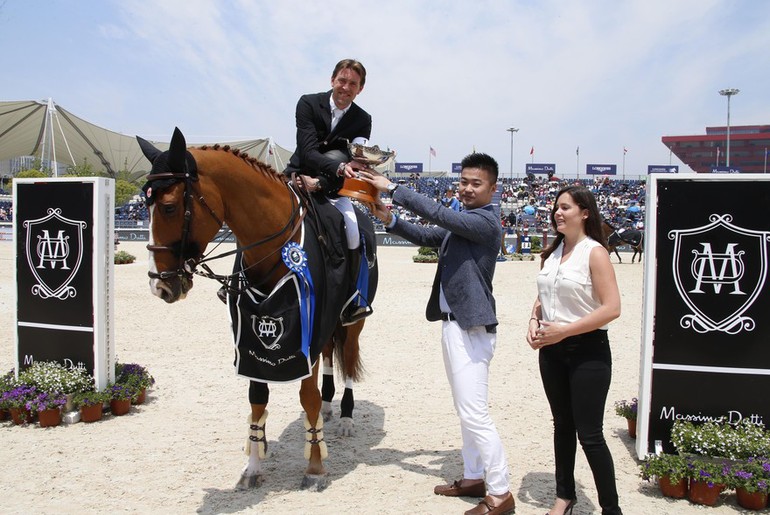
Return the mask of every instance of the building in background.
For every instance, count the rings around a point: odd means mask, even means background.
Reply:
[[[695,172],[704,173],[710,173],[714,167],[725,167],[726,161],[727,126],[720,127],[706,127],[706,135],[672,136],[663,136],[662,141],[671,151],[678,158]],[[770,125],[758,125],[736,126],[730,125],[730,162],[731,168],[738,168],[743,173],[765,173],[767,164],[766,157],[767,152],[770,147]]]

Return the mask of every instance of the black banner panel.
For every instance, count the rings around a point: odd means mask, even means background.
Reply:
[[[647,257],[645,272],[645,302],[642,388],[639,409],[641,436],[636,448],[640,457],[661,450],[671,453],[670,430],[675,420],[699,422],[723,420],[736,423],[745,417],[760,423],[770,422],[770,404],[760,392],[770,392],[770,291],[767,284],[770,223],[761,212],[770,204],[770,178],[759,176],[712,175],[705,178],[695,176],[664,178],[652,177],[648,186]]]
[[[103,387],[110,377],[114,377],[114,352],[111,333],[112,275],[114,254],[113,243],[113,219],[114,180],[100,178],[54,178],[50,179],[22,179],[14,181],[14,236],[16,252],[15,272],[16,282],[16,371],[23,370],[37,361],[56,361],[66,366],[86,368],[95,378],[98,387]]]

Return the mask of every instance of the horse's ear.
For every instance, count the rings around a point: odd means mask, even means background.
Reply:
[[[151,144],[150,142],[136,135],[136,138],[145,157],[152,163],[162,152]]]
[[[168,165],[171,170],[178,171],[184,170],[187,152],[185,139],[182,133],[177,127],[174,131],[170,144],[169,151],[169,158]]]

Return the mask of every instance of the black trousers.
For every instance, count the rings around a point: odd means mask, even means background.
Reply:
[[[554,422],[554,442],[556,493],[559,498],[576,499],[574,471],[577,446],[579,440],[593,474],[602,514],[620,514],[613,461],[603,434],[603,418],[606,400],[611,378],[611,354],[606,330],[598,330],[575,336],[539,350],[539,365],[545,392],[549,402]]]

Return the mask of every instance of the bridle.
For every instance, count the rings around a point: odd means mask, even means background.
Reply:
[[[160,272],[148,271],[148,276],[152,279],[166,280],[175,277],[181,277],[191,280],[194,274],[217,280],[231,293],[241,293],[245,290],[231,287],[230,282],[231,278],[240,274],[223,275],[215,274],[206,263],[218,259],[232,255],[267,243],[277,238],[288,231],[288,235],[281,245],[271,252],[242,270],[243,272],[258,265],[272,255],[280,251],[283,246],[291,240],[301,226],[306,213],[301,207],[301,203],[296,195],[292,193],[291,187],[287,184],[292,200],[292,211],[286,224],[279,230],[258,241],[215,256],[207,257],[202,253],[185,259],[192,219],[192,205],[194,200],[203,206],[221,229],[225,224],[207,203],[203,196],[194,192],[193,183],[198,181],[198,177],[192,177],[187,170],[183,172],[165,172],[147,175],[148,183],[157,180],[184,181],[183,205],[184,209],[182,232],[179,247],[166,245],[147,245],[146,248],[151,251],[165,251],[179,254],[177,269]],[[281,264],[282,260],[277,260],[275,266],[265,275],[265,279]],[[200,264],[205,272],[196,270]]]
[[[158,180],[184,181],[183,208],[184,208],[182,232],[179,248],[160,245],[146,245],[147,249],[153,252],[158,251],[166,251],[179,254],[179,260],[176,270],[159,272],[148,271],[148,276],[152,279],[165,280],[174,277],[183,277],[191,279],[197,265],[202,258],[201,254],[185,260],[185,253],[190,232],[190,227],[192,216],[193,190],[192,183],[198,179],[192,177],[188,170],[182,172],[166,172],[147,175],[148,183]],[[223,224],[201,196],[199,200],[217,222],[221,228]]]

